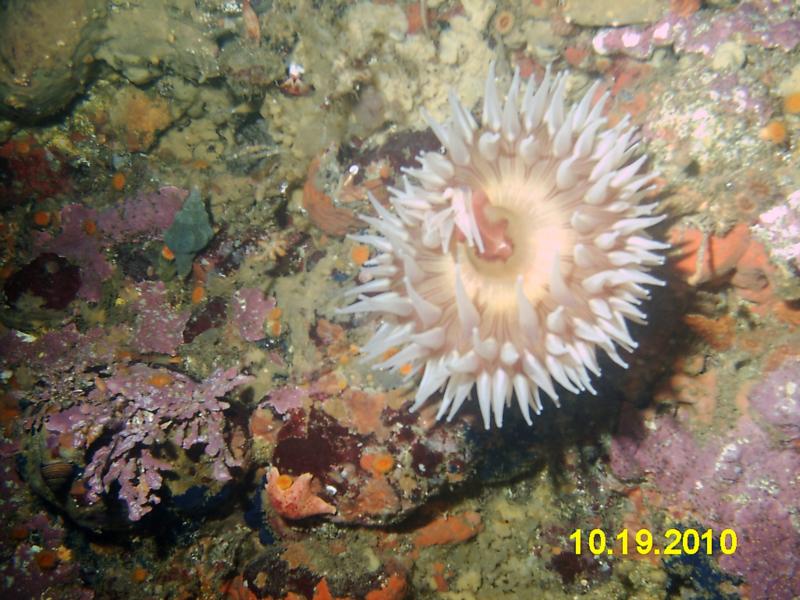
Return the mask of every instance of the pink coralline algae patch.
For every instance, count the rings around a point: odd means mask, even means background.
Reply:
[[[725,112],[736,114],[750,113],[755,115],[759,123],[764,124],[772,114],[770,99],[763,88],[757,85],[742,82],[737,74],[731,73],[722,73],[714,76],[708,83],[708,97]]]
[[[647,27],[633,26],[601,29],[593,39],[593,47],[598,54],[622,54],[639,59],[649,58],[656,47],[672,45],[677,53],[698,53],[710,56],[720,44],[739,36],[747,43],[768,48],[778,48],[786,52],[793,50],[800,42],[800,19],[790,16],[794,2],[790,0],[781,0],[777,2],[746,2],[738,5],[732,10],[715,12],[710,18],[706,11],[698,11],[689,16],[679,16],[671,13],[659,21]]]
[[[315,494],[312,487],[313,475],[309,473],[304,473],[293,479],[285,475],[281,475],[275,467],[271,467],[267,478],[266,491],[269,503],[278,514],[284,518],[292,520],[297,520],[313,516],[336,513],[336,508]]]
[[[786,262],[796,270],[800,270],[800,190],[796,190],[788,196],[786,203],[773,207],[759,216],[758,222],[753,228],[755,234],[765,242],[770,250],[770,254],[773,259]]]
[[[59,548],[64,548],[67,541],[67,531],[60,520],[43,512],[17,523],[17,528],[21,528],[28,533],[24,539],[16,540],[5,534],[0,544],[4,559],[0,565],[0,576],[3,582],[3,597],[10,599],[57,597],[61,600],[91,600],[97,596],[81,580],[81,566],[77,561],[57,559],[51,566],[41,567],[43,553],[58,556]],[[16,510],[9,512],[4,510],[3,514],[15,519],[24,517]]]
[[[151,193],[142,193],[125,200],[121,204],[98,211],[79,204],[71,204],[62,208],[60,216],[61,231],[56,234],[45,232],[34,232],[33,247],[38,254],[51,253],[69,260],[80,268],[80,285],[78,296],[86,301],[97,302],[101,299],[101,284],[112,276],[113,268],[105,256],[105,250],[120,242],[130,241],[144,235],[159,235],[170,226],[188,192],[179,188],[168,186]]]
[[[270,311],[275,307],[276,302],[274,298],[266,296],[263,291],[256,288],[243,288],[234,293],[232,305],[233,320],[240,334],[245,341],[253,342],[266,338],[264,324]]]
[[[270,406],[279,414],[284,414],[294,409],[303,408],[307,401],[312,400],[323,401],[331,397],[338,397],[344,390],[353,391],[353,388],[347,388],[339,377],[332,373],[328,373],[319,376],[306,383],[296,384],[289,384],[272,390],[261,404]],[[342,425],[353,425],[346,419],[339,418]]]
[[[715,529],[732,528],[737,532],[740,547],[735,554],[720,557],[720,566],[729,571],[743,576],[751,588],[751,599],[789,600],[800,594],[800,580],[796,577],[800,564],[800,532],[794,524],[792,515],[800,509],[800,494],[798,488],[797,474],[800,470],[800,455],[794,450],[776,449],[770,445],[770,437],[750,420],[744,418],[722,447],[717,449],[715,462],[703,464],[706,476],[697,477],[692,485],[705,484],[695,499],[698,514],[708,515],[708,521]]]
[[[23,366],[37,373],[39,377],[32,389],[19,389],[14,391],[13,395],[20,398],[24,397],[26,402],[36,404],[72,395],[72,387],[92,367],[113,362],[117,346],[107,341],[107,335],[115,336],[117,332],[94,328],[80,334],[74,324],[69,324],[58,330],[46,333],[34,339],[12,330],[0,336],[0,362],[7,368],[15,368]]]
[[[619,431],[612,439],[610,459],[613,472],[619,478],[626,481],[636,480],[651,475],[655,475],[666,478],[666,481],[658,481],[659,487],[663,484],[672,490],[685,478],[690,467],[689,459],[694,457],[695,448],[693,442],[686,433],[682,431],[678,422],[673,419],[662,419],[658,421],[658,427],[651,431],[646,430],[638,421],[638,415],[632,410],[623,410],[619,423]]]
[[[188,194],[187,190],[182,189],[171,186],[165,186],[154,192],[142,192],[133,197],[124,200],[121,204],[106,209],[99,213],[96,219],[99,230],[113,242],[122,242],[143,234],[158,234],[169,228]]]
[[[783,441],[792,443],[800,441],[800,358],[788,358],[782,366],[769,374],[764,385],[757,387],[749,396],[751,405],[767,423],[778,430]]]
[[[189,310],[178,312],[174,311],[168,302],[166,288],[162,281],[156,282],[145,282],[139,286],[140,297],[136,302],[136,311],[137,315],[134,344],[137,350],[144,353],[153,352],[167,354],[174,354],[177,349],[183,342],[183,331],[191,315]]]
[[[138,521],[162,500],[159,491],[164,484],[163,472],[177,470],[168,457],[161,449],[170,444],[187,451],[197,446],[203,449],[202,460],[211,461],[211,472],[214,479],[223,483],[231,478],[230,469],[241,464],[226,440],[226,423],[223,412],[230,405],[219,399],[232,390],[252,380],[238,373],[236,369],[218,370],[200,384],[182,374],[137,364],[105,379],[82,402],[46,416],[45,427],[51,436],[48,445],[60,444],[66,434],[73,448],[85,451],[89,457],[83,472],[83,479],[87,488],[86,501],[94,504],[118,485],[118,498],[126,503],[130,521]]]
[[[95,302],[100,300],[102,283],[112,275],[112,268],[102,253],[103,243],[97,236],[88,234],[86,224],[94,221],[96,215],[95,211],[76,204],[64,206],[61,212],[62,231],[55,237],[46,232],[38,232],[33,244],[41,252],[51,252],[71,261],[80,267],[81,283],[78,296],[88,301]]]
[[[271,392],[267,397],[266,404],[270,405],[279,414],[284,414],[293,409],[302,408],[304,401],[310,396],[310,390],[306,387],[301,387],[294,385],[289,385],[277,389]]]
[[[793,516],[800,512],[800,455],[790,442],[796,440],[800,426],[800,393],[797,388],[800,361],[794,357],[766,376],[749,394],[754,415],[742,417],[734,430],[725,436],[702,443],[697,442],[683,424],[671,417],[660,417],[649,427],[636,429],[632,413],[624,413],[620,422],[620,430],[611,442],[611,467],[617,477],[624,480],[646,479],[656,486],[665,499],[665,505],[681,506],[693,512],[701,523],[717,532],[730,527],[737,533],[739,547],[734,554],[720,556],[719,563],[722,568],[745,579],[753,599],[788,600],[800,594],[800,533]],[[768,427],[762,428],[758,422],[765,422]]]

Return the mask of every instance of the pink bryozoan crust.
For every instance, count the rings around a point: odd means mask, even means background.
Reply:
[[[649,294],[644,285],[664,285],[647,271],[664,260],[660,253],[669,245],[651,239],[645,230],[665,218],[654,214],[656,203],[641,204],[654,175],[639,173],[647,157],[639,156],[635,132],[627,118],[609,129],[601,112],[608,95],[591,105],[600,83],[591,86],[579,102],[565,107],[565,74],[546,75],[538,87],[531,77],[523,92],[519,72],[515,72],[504,104],[499,100],[493,63],[489,69],[480,125],[451,91],[452,119],[443,126],[424,114],[447,153],[425,152],[417,158],[420,167],[406,170],[403,189],[391,189],[391,211],[371,199],[378,217],[361,217],[376,231],[350,237],[375,248],[376,254],[362,266],[359,285],[346,292],[356,299],[343,313],[378,313],[382,322],[361,353],[379,369],[402,370],[409,378],[423,372],[411,410],[419,408],[436,390],[444,389],[437,417],[451,419],[475,388],[485,426],[502,426],[504,409],[515,398],[527,423],[542,410],[541,391],[558,404],[557,384],[573,393],[593,390],[590,374],[601,375],[595,352],[600,348],[615,362],[626,367],[616,348],[635,349],[625,321],[646,322],[639,305]]]

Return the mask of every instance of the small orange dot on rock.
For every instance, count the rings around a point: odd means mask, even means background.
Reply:
[[[134,360],[135,356],[132,352],[124,350],[119,350],[116,354],[116,359],[123,362]]]
[[[369,259],[369,248],[364,245],[356,245],[351,251],[351,258],[356,265],[360,266]]]
[[[394,460],[392,456],[387,454],[383,454],[376,457],[373,463],[373,468],[377,473],[384,474],[388,473],[392,469],[394,465]]]
[[[112,180],[112,188],[117,191],[121,191],[125,188],[126,178],[124,174],[120,172],[118,172],[113,175]]]
[[[164,245],[161,252],[162,257],[166,260],[171,261],[175,259],[175,255],[174,254],[168,246]]]
[[[790,114],[795,114],[800,113],[800,92],[796,92],[785,97],[783,103],[784,112]]]
[[[20,541],[28,538],[29,530],[27,526],[21,524],[13,527],[10,533],[13,540]]]
[[[148,571],[141,567],[136,567],[132,573],[132,577],[133,581],[137,583],[141,583],[146,580],[148,575]]]
[[[35,555],[35,560],[40,569],[45,570],[52,570],[57,566],[58,560],[58,556],[54,551],[48,550],[43,550]]]
[[[95,221],[91,219],[87,219],[83,224],[83,228],[86,234],[91,236],[95,234],[97,230],[97,225]]]
[[[40,227],[45,227],[50,224],[51,218],[50,212],[46,211],[36,211],[33,216],[34,224]]]
[[[172,382],[172,376],[166,373],[159,373],[150,377],[148,381],[151,385],[158,387],[164,387],[168,385]]]
[[[192,292],[191,301],[194,304],[198,304],[202,302],[205,297],[205,291],[204,287],[198,285],[194,287]]]
[[[787,138],[787,129],[783,121],[773,120],[760,130],[759,137],[763,140],[777,144],[781,144],[785,142]]]
[[[289,489],[293,483],[293,479],[290,475],[283,474],[278,477],[277,481],[277,485],[280,489],[285,490]]]
[[[413,369],[413,365],[409,363],[405,363],[407,364],[402,365],[399,369],[400,374],[405,376],[410,374],[411,373]]]

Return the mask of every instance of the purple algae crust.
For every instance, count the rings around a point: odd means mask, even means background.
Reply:
[[[27,538],[11,546],[2,548],[4,559],[0,565],[0,577],[3,583],[3,598],[9,599],[36,598],[51,598],[56,597],[60,600],[91,600],[96,594],[81,581],[80,565],[75,561],[59,561],[52,569],[41,569],[35,558],[41,552],[56,552],[66,541],[66,531],[62,523],[45,513],[39,513],[25,520],[22,524],[29,533]]]
[[[183,331],[191,315],[189,310],[177,312],[168,303],[166,287],[162,281],[156,282],[145,282],[138,286],[140,297],[135,304],[137,313],[134,344],[137,350],[144,353],[153,352],[165,354],[174,354],[179,346],[183,344]]]
[[[602,29],[593,37],[593,47],[598,54],[623,54],[640,60],[649,58],[656,47],[672,45],[677,53],[698,53],[708,56],[712,55],[720,44],[739,35],[748,43],[766,48],[778,48],[786,52],[792,51],[800,42],[800,19],[793,16],[791,0],[782,0],[778,2],[743,2],[731,10],[714,12],[709,18],[707,11],[701,10],[687,17],[679,16],[671,13],[659,21],[646,27],[630,26]]]
[[[800,528],[797,524],[797,516],[800,512],[800,454],[787,440],[796,440],[800,418],[799,394],[795,384],[800,373],[800,361],[793,357],[765,376],[751,391],[750,398],[755,414],[782,433],[781,439],[776,439],[749,416],[742,416],[734,429],[725,435],[700,444],[680,421],[670,416],[657,417],[650,427],[637,427],[626,411],[621,414],[619,430],[612,439],[610,457],[611,470],[622,480],[645,480],[656,487],[665,498],[665,504],[690,508],[706,527],[712,527],[716,535],[725,529],[732,529],[738,537],[738,548],[734,554],[719,556],[719,564],[726,571],[745,578],[753,600],[790,600],[800,593]]]
[[[0,363],[7,368],[15,368],[24,367],[37,374],[38,382],[29,390],[22,389],[13,391],[13,396],[24,397],[26,402],[36,405],[62,398],[70,398],[74,393],[76,382],[87,383],[93,376],[87,371],[111,363],[114,359],[117,343],[108,340],[118,332],[96,327],[83,333],[79,332],[73,323],[55,331],[47,332],[36,339],[11,329],[0,336]]]
[[[271,309],[275,308],[276,302],[274,298],[265,296],[264,292],[256,288],[242,288],[234,293],[232,304],[232,314],[233,320],[241,336],[245,341],[254,342],[265,338],[264,324]]]
[[[171,186],[166,186],[153,193],[141,192],[135,196],[124,200],[120,205],[108,208],[99,213],[96,220],[99,230],[106,236],[115,243],[127,241],[137,236],[145,234],[160,234],[170,227],[176,215],[188,194],[187,190]]]
[[[35,246],[42,252],[51,252],[70,260],[80,267],[81,277],[81,286],[77,294],[86,301],[97,302],[101,297],[101,284],[112,275],[113,269],[103,254],[103,241],[98,236],[89,234],[85,229],[85,223],[96,220],[97,212],[78,204],[70,204],[61,209],[61,231],[56,237],[41,231],[34,240]]]
[[[231,479],[230,469],[241,465],[241,460],[234,455],[226,440],[226,422],[223,412],[230,405],[219,399],[230,391],[250,381],[250,377],[238,374],[237,369],[218,370],[199,384],[183,374],[136,364],[106,379],[81,402],[46,417],[45,428],[51,435],[70,434],[74,448],[92,451],[82,475],[87,487],[86,501],[96,503],[118,483],[118,498],[126,503],[130,521],[138,521],[162,500],[158,493],[164,483],[162,472],[176,470],[174,465],[160,456],[160,450],[169,445],[188,451],[196,446],[203,447],[204,460],[210,461],[213,478],[221,483]]]
[[[310,393],[308,389],[294,385],[288,385],[272,391],[267,397],[266,401],[259,405],[259,408],[263,408],[268,405],[275,409],[277,413],[283,415],[294,409],[302,408],[304,401],[309,397]]]
[[[789,444],[800,442],[800,358],[794,357],[788,359],[779,367],[769,373],[762,384],[751,391],[749,398],[751,405],[767,423],[778,430],[782,443]]]
[[[61,229],[60,233],[35,232],[33,239],[33,249],[39,254],[51,253],[67,259],[80,268],[78,296],[90,302],[100,302],[102,291],[102,283],[113,275],[113,267],[103,252],[115,244],[133,240],[143,235],[160,235],[170,227],[188,192],[179,188],[168,186],[151,193],[141,193],[125,200],[118,206],[113,206],[99,211],[80,204],[70,204],[63,207],[60,214]],[[95,233],[86,232],[86,224],[90,222],[96,223],[97,229]]]
[[[757,237],[764,241],[773,259],[777,262],[786,262],[796,273],[800,274],[800,190],[796,190],[787,197],[786,202],[773,207],[760,215],[757,224],[753,226],[753,230]]]

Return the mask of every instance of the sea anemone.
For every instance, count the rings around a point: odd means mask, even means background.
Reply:
[[[378,313],[382,320],[373,337],[361,349],[363,357],[377,368],[394,370],[410,378],[422,372],[411,411],[416,410],[439,389],[444,388],[437,418],[452,418],[475,388],[485,427],[502,426],[504,409],[515,397],[526,423],[542,411],[541,390],[559,406],[557,384],[575,394],[587,390],[596,395],[589,373],[601,375],[595,349],[600,348],[617,364],[627,367],[616,346],[632,351],[637,345],[628,331],[627,321],[646,323],[639,306],[649,295],[644,285],[664,285],[647,271],[664,262],[660,252],[669,246],[654,240],[644,231],[665,218],[653,214],[657,203],[641,203],[655,174],[640,174],[646,159],[627,116],[611,128],[602,114],[608,93],[592,104],[601,83],[593,84],[578,103],[565,107],[566,73],[552,76],[549,68],[538,87],[531,76],[522,95],[520,72],[516,69],[504,104],[499,98],[493,62],[486,81],[481,123],[450,93],[452,120],[442,126],[422,111],[446,152],[426,152],[417,157],[419,167],[406,169],[402,189],[391,189],[391,210],[370,198],[377,215],[360,217],[377,232],[350,236],[378,251],[360,270],[359,284],[345,293],[357,300],[341,311],[345,313]]]

